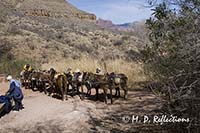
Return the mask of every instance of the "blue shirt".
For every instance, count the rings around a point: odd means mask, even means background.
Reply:
[[[16,100],[22,100],[23,98],[23,94],[20,87],[21,85],[19,81],[12,79],[10,82],[10,87],[8,93],[9,91],[9,96],[14,98]]]

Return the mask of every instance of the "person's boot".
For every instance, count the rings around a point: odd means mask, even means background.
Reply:
[[[13,109],[13,111],[19,111],[19,107],[15,105]]]
[[[20,102],[15,101],[15,105],[13,109],[15,111],[19,111],[20,104],[18,103]]]
[[[19,108],[20,110],[24,109],[23,105],[24,104],[20,103]]]

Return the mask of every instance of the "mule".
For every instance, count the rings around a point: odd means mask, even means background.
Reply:
[[[49,88],[53,86],[52,85],[50,74],[47,73],[42,71],[34,70],[31,75],[31,84],[30,82],[31,86],[31,88],[34,92],[35,90],[35,88],[41,92],[44,91],[45,94],[47,94]]]
[[[20,78],[21,76],[20,80],[22,84],[23,87],[24,85],[25,89],[29,89],[30,87],[30,73],[31,75],[32,71],[24,71],[24,70],[20,72]]]
[[[120,73],[120,74],[119,74],[112,73],[108,74],[110,80],[109,80],[111,83],[112,84],[112,88],[115,88],[116,92],[115,95],[116,97],[120,97],[120,90],[123,90],[124,92],[124,99],[127,99],[128,91],[127,83],[128,79],[128,77],[124,74]]]
[[[83,90],[82,85],[83,73],[79,72],[78,73],[74,73],[73,77],[72,78],[72,95],[74,96],[76,92],[80,97],[82,100],[83,96]],[[80,95],[80,91],[79,90],[81,87],[81,91],[82,97]]]
[[[104,101],[107,105],[107,93],[108,89],[110,90],[110,94],[111,104],[113,104],[112,94],[112,90],[111,83],[110,83],[107,75],[99,75],[88,72],[85,72],[83,75],[83,83],[87,88],[87,94],[86,94],[87,96],[91,94],[91,89],[94,88],[95,88],[96,92],[96,100],[100,99],[99,98],[99,89],[103,89],[104,99]]]
[[[50,91],[50,96],[53,92],[55,94],[59,94],[64,102],[65,99],[69,99],[67,98],[68,90],[68,83],[66,75],[63,73],[57,73],[52,67],[49,72],[51,77],[51,81],[53,82],[53,86]]]

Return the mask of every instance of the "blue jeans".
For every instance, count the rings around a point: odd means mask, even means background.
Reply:
[[[18,100],[14,99],[15,104],[13,110],[20,111],[18,110],[23,109],[23,107],[22,100],[16,99]]]

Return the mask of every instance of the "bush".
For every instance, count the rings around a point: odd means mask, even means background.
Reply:
[[[21,76],[19,75],[22,70],[24,65],[28,63],[32,65],[33,67],[36,66],[31,60],[27,59],[22,59],[24,60],[18,59],[8,60],[7,57],[4,57],[0,59],[0,73],[9,74],[14,75],[12,76],[17,77]]]
[[[11,43],[6,40],[0,40],[1,41],[0,48],[0,58],[7,53],[12,49],[12,45],[10,44]]]
[[[18,27],[15,25],[10,25],[7,30],[7,32],[15,35],[16,34],[20,34],[21,32],[19,28],[20,27]]]
[[[29,43],[27,44],[31,51],[32,49],[32,51],[35,50],[35,45],[31,43]]]
[[[123,40],[118,40],[116,41],[115,41],[113,45],[115,46],[119,46],[123,45]]]
[[[1,2],[0,7],[0,22],[5,23],[6,23],[6,21],[7,17],[6,17],[8,13],[8,10]]]
[[[76,49],[77,47],[81,52],[85,52],[90,53],[93,51],[91,47],[87,46],[87,44],[78,44],[80,45],[76,45]]]

